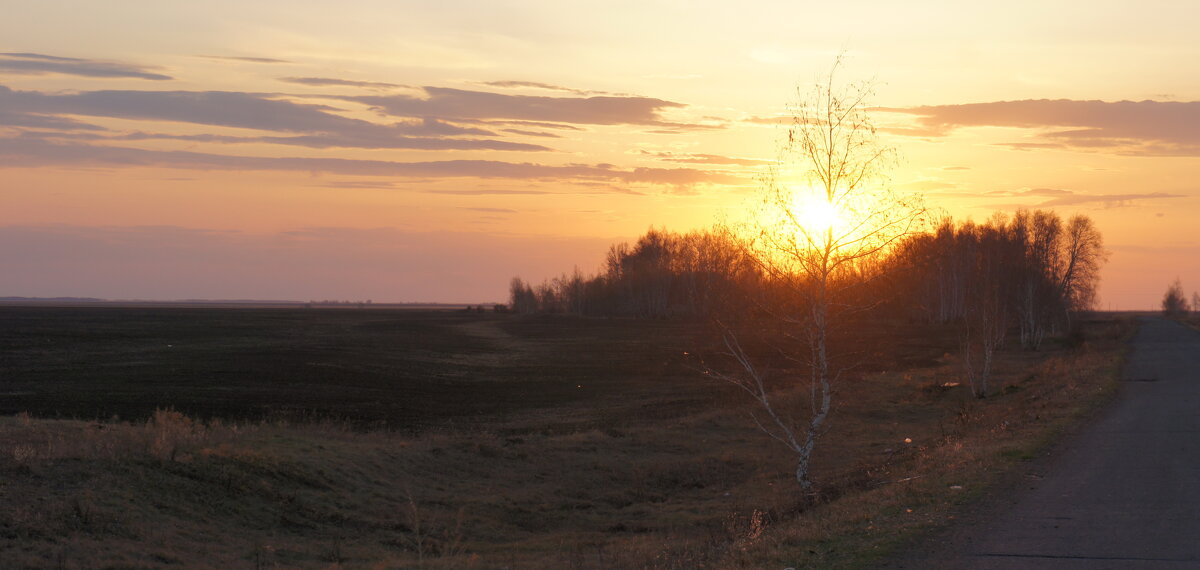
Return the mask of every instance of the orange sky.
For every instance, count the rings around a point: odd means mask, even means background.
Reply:
[[[1200,187],[1200,76],[1190,72],[1200,53],[1192,28],[1200,9],[1176,2],[1092,2],[1084,12],[1073,2],[1008,2],[997,8],[945,2],[848,2],[816,8],[795,2],[613,2],[589,5],[567,2],[330,3],[293,1],[183,3],[115,0],[108,2],[26,2],[7,7],[0,25],[0,275],[0,296],[88,296],[128,299],[228,298],[475,302],[501,300],[513,274],[535,281],[577,266],[594,269],[610,242],[635,237],[652,225],[682,231],[740,215],[755,189],[755,175],[774,154],[780,132],[771,121],[844,50],[846,79],[876,79],[875,117],[903,157],[891,180],[959,218],[986,219],[995,208],[1052,207],[1064,215],[1083,212],[1095,218],[1112,253],[1101,287],[1102,308],[1153,308],[1176,275],[1188,291],[1200,288]]]

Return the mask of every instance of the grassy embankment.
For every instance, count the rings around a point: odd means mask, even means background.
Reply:
[[[328,403],[301,398],[305,410],[323,410],[338,421],[295,423],[230,400],[232,421],[220,421],[208,390],[278,391],[280,402],[290,397],[285,384],[223,377],[158,391],[159,400],[210,418],[207,422],[163,410],[144,421],[71,421],[19,415],[0,419],[0,556],[13,565],[77,567],[113,566],[534,568],[853,567],[869,565],[925,530],[946,524],[960,506],[980,496],[1116,390],[1123,344],[1133,325],[1122,318],[1092,321],[1072,348],[1057,345],[1039,353],[1004,351],[997,366],[998,395],[981,401],[944,383],[961,380],[950,329],[928,327],[891,331],[896,342],[872,355],[874,365],[842,384],[831,429],[814,460],[823,499],[815,505],[798,499],[788,456],[749,423],[746,403],[729,387],[703,383],[678,356],[693,340],[688,326],[666,323],[446,315],[423,321],[436,340],[394,350],[388,358],[445,372],[445,390],[389,393],[386,378],[335,389],[376,368],[365,355],[339,361],[340,350],[305,354],[306,366],[321,373],[359,365],[358,373],[308,377],[299,390],[316,390]],[[422,421],[419,429],[362,429],[381,422],[381,405],[363,407],[366,423],[348,415],[372,392],[379,398],[410,398],[441,410],[459,400],[468,411],[453,424]],[[395,315],[336,317],[344,335],[377,338],[385,331],[412,330],[414,317]],[[295,327],[291,322],[212,340],[210,353],[197,334],[191,357],[211,358]],[[4,353],[4,371],[31,404],[50,396],[20,382],[37,368],[32,345]],[[159,332],[118,336],[126,350],[154,363]],[[154,403],[136,385],[123,387],[138,407]],[[116,374],[88,380],[112,391],[122,387]],[[398,428],[407,408],[388,416],[388,426]]]

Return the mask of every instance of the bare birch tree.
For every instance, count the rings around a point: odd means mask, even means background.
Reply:
[[[795,478],[804,490],[812,489],[810,467],[813,451],[832,410],[836,382],[843,372],[832,363],[830,337],[835,324],[846,313],[865,308],[849,300],[853,289],[869,279],[879,257],[921,224],[924,211],[912,199],[899,196],[888,189],[886,175],[894,164],[895,150],[880,143],[866,103],[873,92],[872,83],[839,84],[836,76],[842,60],[839,56],[829,75],[807,92],[797,89],[799,102],[791,108],[792,122],[777,165],[766,173],[760,186],[761,209],[747,231],[747,250],[766,278],[785,293],[759,307],[784,331],[786,337],[808,348],[801,353],[783,349],[783,356],[798,365],[803,372],[781,379],[785,388],[806,388],[808,405],[781,409],[766,381],[769,373],[742,344],[735,326],[723,329],[726,368],[707,368],[709,373],[732,383],[749,393],[757,404],[756,425],[795,454]]]
[[[958,230],[957,248],[968,260],[965,282],[961,340],[963,356],[962,361],[972,393],[976,398],[986,398],[989,392],[988,384],[996,351],[1004,344],[1009,326],[1010,302],[1013,280],[1007,275],[1021,255],[1021,250],[1014,251],[1014,243],[1006,239],[1004,216],[994,216],[987,224],[980,226],[967,222]]]

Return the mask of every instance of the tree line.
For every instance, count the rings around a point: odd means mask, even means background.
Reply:
[[[968,321],[979,327],[989,327],[984,321],[995,320],[997,330],[1007,330],[1012,323],[1019,331],[1020,344],[1025,348],[1037,350],[1047,335],[1061,333],[1070,326],[1072,315],[1094,307],[1100,267],[1106,257],[1101,235],[1090,218],[1084,215],[1076,215],[1065,221],[1053,211],[1021,210],[1010,217],[998,214],[982,224],[944,220],[934,231],[913,236],[900,248],[893,262],[901,266],[899,284],[904,291],[899,298],[930,322]]]
[[[517,313],[564,313],[593,316],[649,318],[684,317],[704,317],[717,315],[732,301],[761,286],[762,274],[749,255],[743,244],[729,232],[718,229],[681,233],[652,229],[632,243],[619,243],[611,246],[601,267],[593,274],[585,275],[578,269],[535,285],[516,277],[510,283],[510,308]]]
[[[896,243],[890,255],[869,264],[859,264],[837,276],[844,281],[838,303],[870,307],[880,314],[937,323],[961,322],[971,328],[972,338],[996,337],[1016,328],[1022,348],[1037,349],[1048,335],[1063,333],[1070,327],[1072,315],[1094,307],[1100,267],[1105,258],[1101,235],[1090,218],[1079,214],[1066,220],[1049,210],[1020,210],[1009,217],[998,213],[983,223],[943,219],[930,231],[915,233]],[[794,286],[781,286],[785,277],[767,269],[749,241],[727,229],[716,228],[683,233],[652,229],[633,242],[612,245],[601,268],[588,275],[577,269],[536,285],[515,277],[510,286],[510,308],[517,313],[558,313],[607,317],[731,319],[734,314],[751,314],[762,307],[783,302],[775,297],[794,293]]]
[[[973,394],[986,397],[995,351],[1004,345],[1012,329],[1016,328],[1022,349],[1038,350],[1047,336],[1065,333],[1070,329],[1073,315],[1094,308],[1100,267],[1107,257],[1100,233],[1088,216],[1076,215],[1065,221],[1053,211],[1021,210],[1010,217],[997,214],[983,224],[943,221],[934,231],[910,237],[895,257],[900,292],[896,300],[933,323],[959,323],[962,365]]]

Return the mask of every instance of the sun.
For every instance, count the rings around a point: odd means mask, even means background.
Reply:
[[[817,192],[798,192],[795,196],[791,205],[793,218],[803,231],[812,236],[826,235],[831,230],[835,231],[845,223],[843,211],[838,205],[830,201],[824,196]]]

